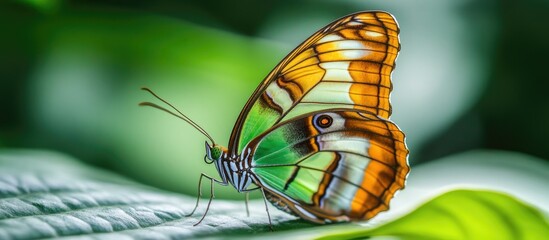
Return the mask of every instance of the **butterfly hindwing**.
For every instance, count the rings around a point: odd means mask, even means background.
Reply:
[[[399,30],[396,21],[389,13],[381,12],[361,12],[341,18],[317,32],[295,49],[273,70],[256,90],[242,111],[232,132],[229,147],[233,155],[240,154],[245,146],[252,140],[278,123],[303,114],[321,110],[337,108],[357,109],[367,111],[383,118],[389,118],[391,111],[389,96],[392,86],[390,78],[400,46],[398,35]]]
[[[409,169],[407,162],[408,151],[404,142],[404,135],[397,126],[390,121],[363,110],[337,109],[306,114],[281,123],[261,135],[250,143],[250,163],[257,183],[269,193],[271,201],[276,200],[278,205],[285,205],[295,213],[306,219],[317,222],[343,221],[369,219],[381,211],[388,209],[388,203],[396,191],[402,188]]]

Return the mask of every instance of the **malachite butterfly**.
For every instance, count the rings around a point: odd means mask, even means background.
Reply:
[[[264,198],[280,209],[315,223],[322,223],[366,220],[389,208],[389,203],[397,191],[404,188],[406,178],[410,170],[407,161],[409,151],[406,146],[404,133],[389,119],[392,110],[389,98],[392,87],[391,76],[400,47],[398,24],[392,15],[386,12],[374,11],[356,13],[337,20],[318,31],[296,48],[279,63],[256,89],[245,105],[237,120],[230,137],[228,148],[216,144],[203,129],[175,108],[148,89],[144,88],[174,109],[177,114],[150,102],[142,103],[168,112],[188,122],[210,139],[211,143],[206,142],[205,162],[214,164],[220,176],[220,180],[202,174],[200,180],[207,178],[212,186],[214,182],[224,185],[231,184],[238,192],[261,191]]]

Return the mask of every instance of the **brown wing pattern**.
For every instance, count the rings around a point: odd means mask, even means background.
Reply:
[[[386,120],[391,115],[391,106],[388,98],[392,88],[390,76],[393,69],[400,46],[398,35],[399,29],[395,19],[387,12],[360,12],[340,19],[320,30],[295,49],[273,70],[256,90],[242,111],[232,132],[229,144],[229,150],[236,156],[251,140],[281,121],[312,112],[322,110],[340,108],[356,109],[370,112]]]
[[[408,151],[406,146],[404,133],[391,121],[362,110],[335,109],[307,114],[278,124],[252,142],[253,147],[251,164],[257,184],[267,191],[271,202],[308,220],[319,223],[370,219],[378,213],[388,209],[390,201],[396,192],[404,187],[409,168],[407,161]]]

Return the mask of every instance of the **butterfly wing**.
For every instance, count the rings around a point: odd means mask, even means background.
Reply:
[[[361,12],[341,18],[321,29],[295,49],[276,66],[257,89],[248,101],[239,116],[231,135],[229,143],[229,149],[233,156],[240,154],[246,145],[255,138],[278,123],[306,113],[325,109],[340,108],[357,109],[367,111],[383,118],[389,118],[391,111],[389,96],[392,86],[390,78],[400,46],[398,35],[399,30],[396,21],[389,13],[381,12]]]
[[[337,109],[306,114],[281,123],[252,141],[250,154],[246,158],[250,163],[255,183],[270,193],[270,199],[275,205],[287,207],[301,217],[318,223],[369,219],[381,211],[388,209],[388,203],[398,189],[403,189],[409,169],[407,162],[408,151],[404,141],[404,135],[398,127],[390,121],[363,110]]]

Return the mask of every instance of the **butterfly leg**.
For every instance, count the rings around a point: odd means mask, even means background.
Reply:
[[[269,226],[271,231],[274,231],[272,224],[270,215],[267,202],[265,193],[263,188],[260,188],[260,189],[262,193],[265,206],[269,222]]]
[[[257,190],[261,187],[256,187],[254,188],[244,189],[243,192],[245,192],[246,196],[245,194],[245,202],[247,217],[251,216],[249,214],[249,192],[256,190]]]
[[[215,179],[203,173],[201,173],[198,186],[198,195],[197,200],[195,206],[193,210],[190,214],[186,215],[186,217],[192,216],[196,210],[199,204],[200,199],[202,195],[202,190],[201,192],[202,186],[202,182],[203,178],[207,178],[210,182],[210,193],[211,193],[207,207],[205,212],[200,220],[195,224],[192,226],[198,226],[196,225],[200,224],[207,214],[208,211],[213,198],[215,197],[214,194],[214,184],[212,183],[216,182],[222,185],[227,185],[227,183]]]
[[[263,194],[263,198],[265,205],[266,210],[269,222],[269,227],[271,231],[274,231],[272,224],[271,218],[270,215],[268,208],[268,205],[266,200],[266,196],[264,192],[263,188],[259,187],[257,187],[253,188],[244,190],[246,193],[246,209],[249,217],[248,206],[248,198],[249,198],[248,194],[250,191],[259,190],[257,189],[261,190],[262,194]]]
[[[245,192],[245,202],[247,217],[249,217],[250,216],[249,211],[249,192]]]
[[[195,206],[191,213],[186,215],[185,216],[185,217],[189,217],[193,215],[197,208],[199,204],[199,201],[202,195],[202,190],[201,192],[202,184],[202,177],[206,175],[202,174],[199,180],[198,189],[198,194]]]

